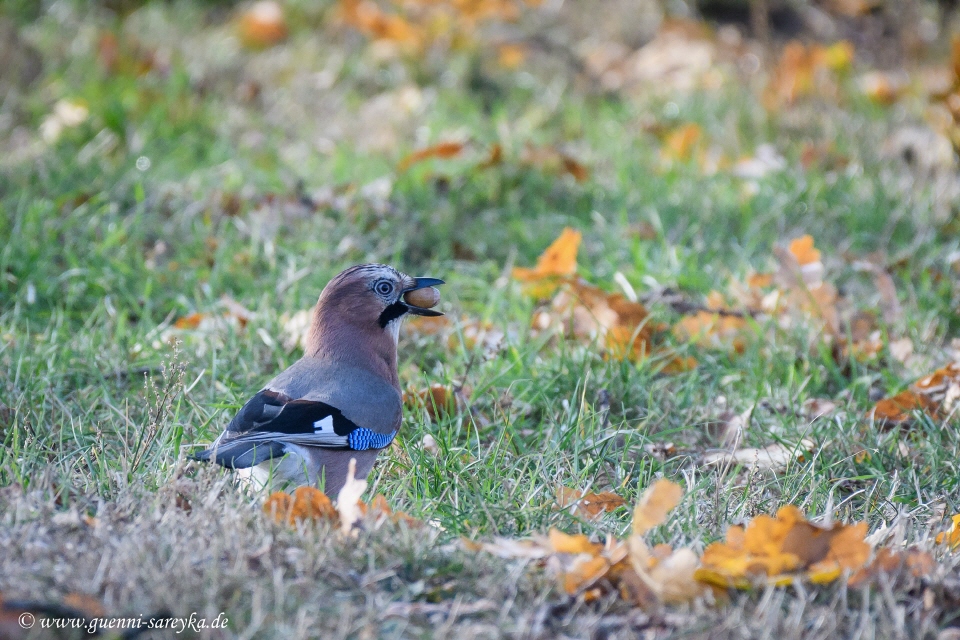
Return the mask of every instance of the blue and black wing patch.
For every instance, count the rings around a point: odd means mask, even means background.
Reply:
[[[393,439],[395,433],[383,434],[357,425],[345,417],[339,409],[323,402],[307,400],[293,400],[284,394],[270,390],[263,390],[245,404],[211,448],[192,456],[195,460],[212,461],[229,468],[247,468],[284,455],[289,445],[308,446],[349,450],[362,450],[386,447]]]

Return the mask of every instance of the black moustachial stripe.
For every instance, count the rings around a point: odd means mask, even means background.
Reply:
[[[400,317],[408,311],[408,306],[401,301],[397,301],[385,308],[383,312],[379,315],[378,321],[381,328],[385,328],[391,321]]]

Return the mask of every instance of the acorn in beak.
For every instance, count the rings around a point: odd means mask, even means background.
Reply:
[[[440,299],[440,293],[435,287],[446,283],[441,279],[425,277],[413,278],[413,285],[404,289],[402,299],[402,303],[406,308],[408,314],[433,317],[445,315],[431,308],[437,305]]]

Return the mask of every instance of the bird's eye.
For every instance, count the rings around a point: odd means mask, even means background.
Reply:
[[[394,285],[390,282],[381,280],[375,284],[375,291],[379,294],[385,296],[392,294],[394,290]]]

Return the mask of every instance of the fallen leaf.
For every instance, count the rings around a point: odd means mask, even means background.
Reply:
[[[507,69],[514,70],[519,68],[527,57],[527,51],[526,47],[520,44],[504,44],[499,47],[497,53],[497,58],[499,65]]]
[[[305,349],[313,315],[313,309],[299,310],[292,315],[285,313],[280,316],[279,320],[282,327],[282,344],[287,353],[297,348]]]
[[[797,507],[788,505],[779,510],[775,517],[762,515],[755,518],[745,527],[729,527],[725,542],[714,542],[705,549],[696,576],[697,580],[723,587],[747,588],[758,582],[776,585],[788,584],[797,578],[805,578],[819,584],[834,580],[845,572],[856,571],[866,563],[870,556],[870,546],[865,540],[866,524],[846,525],[837,523],[827,529],[808,522]]]
[[[602,544],[591,542],[585,534],[567,534],[552,527],[548,533],[548,539],[550,547],[554,553],[578,554],[583,553],[594,555],[598,553],[602,550]]]
[[[461,142],[447,141],[415,151],[402,158],[398,165],[398,172],[403,173],[416,164],[428,159],[435,158],[447,159],[455,157],[461,154],[465,148],[465,144]]]
[[[661,324],[651,321],[648,311],[642,304],[628,300],[621,294],[607,292],[577,279],[570,278],[561,284],[550,305],[535,316],[535,329],[539,331],[550,330],[571,338],[590,343],[601,341],[605,348],[605,355],[616,360],[629,360],[640,362],[651,354],[654,336],[664,328]]]
[[[357,480],[355,476],[356,464],[356,459],[351,458],[348,467],[347,477],[344,485],[339,492],[336,506],[340,519],[341,533],[346,535],[350,533],[354,525],[361,517],[363,513],[360,507],[360,499],[367,486],[367,480]]]
[[[590,587],[606,574],[610,567],[609,561],[600,556],[589,556],[585,554],[581,554],[560,571],[560,582],[565,592],[571,596]]]
[[[742,448],[731,451],[712,452],[705,455],[702,461],[704,465],[714,465],[718,464],[731,465],[742,465],[748,467],[777,472],[785,469],[793,462],[805,463],[807,455],[816,448],[811,440],[802,440],[798,446],[791,446],[779,443],[774,443],[762,448]]]
[[[311,521],[326,520],[336,524],[337,518],[337,512],[329,498],[321,490],[311,487],[303,486],[297,488],[292,496],[284,492],[276,492],[270,495],[265,501],[262,508],[265,514],[269,515],[278,523],[286,523],[293,526],[297,521]]]
[[[521,163],[536,168],[545,173],[552,174],[569,174],[578,182],[583,182],[588,179],[590,174],[589,169],[573,157],[552,147],[538,147],[527,144],[524,149],[520,159]]]
[[[858,81],[859,88],[869,99],[875,103],[886,106],[892,105],[903,96],[908,86],[908,79],[903,74],[874,70],[863,74]]]
[[[627,503],[624,499],[613,492],[587,493],[566,487],[560,487],[557,492],[556,501],[562,509],[570,508],[571,512],[588,519],[594,519],[606,512],[612,511]]]
[[[916,412],[922,412],[933,417],[937,408],[936,404],[926,396],[910,390],[906,390],[888,398],[880,399],[868,413],[867,419],[875,422],[882,427],[887,427],[912,423]]]
[[[685,162],[691,159],[703,136],[702,128],[697,123],[687,123],[667,133],[663,141],[660,152],[661,161],[667,164],[678,162]]]
[[[834,97],[838,91],[836,75],[847,71],[853,62],[854,48],[849,42],[841,41],[825,47],[818,44],[808,46],[795,40],[786,44],[764,95],[764,104],[768,109],[773,110],[792,104],[802,97],[817,95],[825,97]]]
[[[341,12],[345,22],[373,39],[394,43],[411,52],[418,52],[425,46],[425,33],[421,27],[413,24],[402,16],[383,11],[371,0],[341,0],[340,5]]]
[[[522,540],[498,539],[487,543],[462,540],[463,547],[476,551],[482,550],[503,557],[542,561],[548,571],[557,577],[561,589],[568,595],[578,595],[586,601],[594,600],[610,592],[611,588],[629,602],[644,607],[667,603],[689,602],[700,594],[704,587],[693,578],[697,565],[697,556],[691,549],[674,550],[667,544],[648,548],[641,535],[665,520],[667,513],[679,502],[682,492],[679,485],[661,479],[645,491],[635,510],[634,532],[626,543],[611,538],[604,543],[593,542],[584,534],[567,534],[552,528],[547,535]],[[619,506],[623,501],[613,494],[587,494],[563,487],[558,493],[558,501],[565,506],[574,505],[592,495],[597,496],[596,504]]]
[[[513,278],[527,284],[525,291],[533,297],[542,299],[548,297],[555,291],[562,279],[574,275],[577,268],[577,255],[582,236],[580,232],[568,227],[564,229],[560,236],[540,255],[534,268],[515,267],[512,272]]]
[[[238,29],[241,42],[246,46],[252,48],[266,48],[277,44],[285,40],[288,34],[288,30],[282,6],[278,2],[271,0],[261,0],[254,3],[240,15]]]
[[[809,235],[805,235],[791,241],[788,246],[788,249],[801,267],[817,264],[821,262],[821,255],[820,251],[814,248],[814,238]]]
[[[642,535],[646,533],[652,528],[663,523],[668,513],[679,504],[682,497],[682,488],[677,484],[661,478],[644,491],[633,512],[633,535]]]
[[[877,581],[882,577],[889,583],[895,582],[900,578],[924,578],[930,576],[936,568],[936,562],[931,553],[912,547],[902,550],[884,548],[878,549],[870,563],[862,567],[848,579],[848,586],[855,588],[861,588]]]
[[[960,514],[952,515],[952,523],[951,527],[948,531],[937,534],[935,540],[937,544],[945,544],[949,547],[951,551],[956,550],[960,545]]]
[[[744,353],[748,342],[754,335],[746,316],[722,312],[731,310],[719,292],[713,291],[708,295],[705,306],[718,312],[698,311],[693,315],[685,316],[673,326],[673,333],[678,339],[689,342],[693,342],[703,348],[725,349],[730,348],[736,353]]]
[[[455,414],[459,410],[465,409],[469,390],[465,388],[455,390],[450,386],[437,383],[433,383],[428,388],[421,390],[411,389],[403,393],[403,403],[411,409],[424,408],[431,420],[437,421]]]
[[[483,551],[504,559],[542,559],[553,553],[550,548],[533,539],[514,539],[498,537],[491,542],[477,542],[461,537],[461,542],[469,551]]]
[[[667,514],[675,508],[682,498],[682,488],[669,480],[661,479],[644,491],[634,510],[632,533],[627,542],[629,564],[633,574],[643,583],[643,588],[638,590],[636,585],[632,583],[630,572],[626,574],[625,590],[640,603],[652,593],[656,601],[670,604],[691,601],[701,593],[703,588],[693,577],[699,561],[696,555],[691,549],[679,549],[675,551],[668,545],[658,545],[652,549],[648,547],[642,536],[654,527],[666,521]]]
[[[104,617],[106,614],[106,609],[101,601],[93,595],[75,592],[72,592],[63,597],[63,604],[70,608],[83,613],[86,616],[91,618],[98,617]]]

